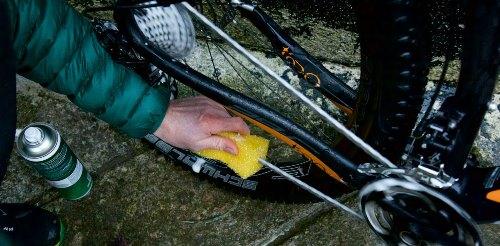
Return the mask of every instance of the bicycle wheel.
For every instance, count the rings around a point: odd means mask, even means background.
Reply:
[[[307,136],[317,141],[322,141],[322,146],[334,146],[338,141],[338,134],[315,113],[295,98],[288,96],[284,89],[264,76],[248,62],[237,53],[233,51],[218,38],[198,23],[194,23],[197,32],[198,42],[198,48],[194,50],[194,54],[183,59],[178,59],[197,71],[204,73],[218,83],[223,84],[273,108],[290,119],[289,125],[293,125],[294,131],[302,131],[302,127],[313,134]],[[297,177],[332,195],[347,190],[345,186],[339,184],[341,179],[330,167],[335,165],[324,164],[325,158],[318,158],[322,151],[326,152],[328,148],[311,149],[296,142],[281,129],[274,129],[268,125],[262,123],[258,115],[244,115],[238,114],[258,127],[251,130],[259,135],[267,134],[271,141],[271,150],[269,154],[270,161],[288,171]],[[300,199],[303,195],[288,195],[294,191],[298,191],[297,187],[266,169],[264,169],[248,180],[258,183],[250,191],[254,194],[275,198]],[[238,27],[231,31],[233,34],[239,30],[240,34],[252,34],[251,25],[232,25],[238,17],[227,2],[213,5],[213,1],[207,0],[201,3],[202,7],[208,4],[208,11],[201,11],[207,15],[216,16],[222,12],[225,17],[212,20],[226,29]],[[346,123],[354,115],[348,115],[337,109],[335,105],[318,93],[313,86],[301,80],[290,77],[289,82],[311,98],[325,110],[341,119]],[[287,66],[283,66],[282,61],[273,54],[280,51],[274,50],[264,38],[260,38],[257,46],[249,47],[255,55],[284,76],[289,76]],[[232,186],[242,188],[241,184],[246,182],[238,180],[232,172],[222,165],[210,165],[213,171],[201,172],[213,179]],[[151,137],[149,141],[153,143],[165,153],[178,160],[185,163],[195,171],[192,154],[183,152]],[[194,95],[197,93],[187,88],[180,87],[180,95]],[[256,42],[245,42],[250,45]],[[240,39],[246,35],[239,35]],[[220,7],[227,6],[225,9]]]
[[[348,190],[347,185],[339,185],[340,177],[321,160],[317,156],[323,155],[312,147],[302,147],[304,140],[319,142],[292,121],[279,115],[275,115],[268,110],[261,113],[255,111],[249,113],[252,117],[240,114],[233,110],[232,112],[244,118],[252,125],[252,132],[270,139],[270,150],[268,158],[292,175],[318,187],[339,187],[329,191],[330,196],[341,194]],[[207,74],[217,82],[252,96],[255,100],[262,101],[276,109],[290,109],[309,114],[298,100],[285,96],[284,89],[264,78],[241,57],[225,45],[214,42],[205,30],[198,27],[197,36],[206,35],[205,39],[198,40],[198,47],[190,57],[178,60],[190,65],[191,69]],[[189,151],[174,147],[152,135],[148,135],[145,139],[152,144],[166,156],[202,177],[244,193],[269,200],[290,201],[310,201],[312,197],[307,193],[265,168],[246,180],[241,179],[230,169],[220,162],[202,158]],[[133,49],[125,38],[118,30],[115,24],[108,21],[103,22],[96,20],[94,24],[103,44],[117,61],[135,70],[154,86],[168,85],[172,79]],[[180,86],[179,90],[180,96],[193,96],[199,94],[187,86]],[[281,128],[268,122],[270,118],[289,122],[280,124],[292,128],[293,133],[288,129]],[[217,58],[227,65],[223,69],[215,65]],[[295,121],[300,121],[303,115],[297,114],[289,116]],[[330,134],[323,133],[328,129],[320,127],[316,131],[326,137]],[[248,81],[249,76],[259,82],[249,86]],[[198,166],[197,160],[203,160],[202,166]],[[319,124],[311,124],[309,119],[309,128]],[[300,134],[297,141],[293,134]],[[327,149],[326,144],[318,149]],[[263,113],[270,113],[265,117],[261,117]],[[149,21],[142,15],[143,22]],[[184,25],[190,21],[182,20]],[[208,60],[212,62],[199,62]],[[174,10],[179,12],[183,10]]]

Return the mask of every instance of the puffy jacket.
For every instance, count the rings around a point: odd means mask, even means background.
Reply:
[[[6,0],[10,8],[9,12],[14,31],[14,50],[17,57],[17,72],[51,90],[68,96],[69,99],[85,111],[92,112],[99,118],[132,137],[141,137],[156,130],[162,122],[169,100],[169,93],[152,88],[135,73],[121,65],[114,62],[99,43],[88,20],[83,17],[62,0]]]

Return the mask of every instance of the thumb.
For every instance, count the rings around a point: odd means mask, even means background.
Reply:
[[[196,151],[199,151],[205,149],[211,149],[222,150],[226,152],[228,152],[234,155],[238,154],[238,148],[236,144],[231,140],[230,139],[215,135],[213,135],[209,137],[198,142],[197,145]]]

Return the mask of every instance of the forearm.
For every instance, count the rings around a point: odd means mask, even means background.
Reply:
[[[14,48],[17,55],[18,73],[56,92],[64,94],[72,101],[82,109],[93,113],[98,117],[131,136],[136,137],[141,137],[156,130],[161,123],[165,114],[168,103],[169,95],[149,86],[141,77],[121,65],[114,62],[97,40],[89,22],[61,0],[9,0],[12,7],[13,22],[15,27]]]

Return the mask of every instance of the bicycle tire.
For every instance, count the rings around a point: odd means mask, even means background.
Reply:
[[[261,184],[261,190],[254,189],[254,194],[259,194],[268,197],[278,198],[283,196],[289,199],[295,200],[299,199],[300,201],[301,196],[297,195],[291,196],[288,195],[291,191],[299,189],[294,185],[285,180],[279,181],[275,179],[273,180],[272,176],[260,175],[256,175],[255,177],[251,177],[250,180],[256,179],[260,180]],[[324,172],[318,168],[314,166],[310,166],[311,170],[310,175],[301,177],[304,181],[318,185],[323,185],[329,187],[328,191],[334,191],[338,189],[332,189],[333,186],[331,182],[333,180],[330,178],[326,178]],[[223,176],[224,177],[231,177],[231,173],[228,169],[221,165],[214,166],[219,174],[217,177]],[[414,107],[407,107],[410,109],[404,112],[406,112],[408,116],[414,112],[416,113],[414,115],[416,119],[416,114],[419,110],[416,110],[418,103],[413,103]],[[397,89],[406,89],[407,86],[398,86],[398,81],[395,80],[392,84]],[[357,118],[359,122],[363,122],[365,118],[361,116],[369,115],[367,114],[358,114],[360,117]],[[368,91],[372,92],[374,87],[362,86],[369,89]],[[400,114],[392,112],[392,114],[397,118]],[[415,101],[419,101],[418,99],[423,93],[423,88],[420,94]],[[223,178],[224,183],[228,184],[227,179]],[[371,117],[371,122],[373,122],[376,117]],[[374,83],[364,83],[368,86]],[[177,152],[182,150],[176,149],[176,153]],[[309,194],[304,193],[308,198]],[[393,69],[393,71],[398,71],[397,69]],[[412,13],[409,11],[408,16]],[[362,89],[361,92],[367,91]],[[419,90],[415,90],[416,92],[420,92]],[[400,133],[403,131],[398,131],[396,132]],[[155,146],[158,142],[154,142]],[[415,74],[410,74],[411,77]],[[227,173],[229,176],[222,173]],[[380,83],[376,84],[380,86]],[[416,85],[415,88],[419,88]],[[367,57],[372,57],[370,56],[364,56]],[[360,35],[363,37],[365,35]],[[425,84],[421,87],[425,86]],[[185,158],[183,157],[181,160]],[[213,174],[211,177],[213,178]],[[338,186],[338,184],[334,186]],[[363,40],[362,43],[363,46]]]
[[[429,20],[425,5],[426,1],[403,0],[363,1],[357,4],[361,54],[361,80],[358,89],[358,98],[355,115],[355,123],[358,127],[357,132],[370,144],[393,162],[397,163],[402,155],[422,105],[429,69],[431,56],[430,35],[427,21]]]
[[[158,150],[165,156],[184,169],[191,172],[201,179],[210,181],[222,188],[230,190],[237,193],[259,199],[278,202],[292,202],[296,203],[309,202],[316,200],[313,196],[288,181],[279,175],[274,173],[266,168],[262,169],[254,175],[246,179],[240,178],[235,172],[219,161],[203,158],[189,151],[172,146],[153,135],[149,133],[144,139]],[[327,178],[325,173],[317,168],[310,162],[302,163],[280,163],[280,167],[284,170],[303,181],[314,185],[320,189],[325,190],[335,184],[331,178]],[[339,188],[327,193],[332,196],[337,196],[347,193],[350,189],[346,186],[340,186],[336,184]],[[203,165],[197,166],[195,162],[199,160],[203,160]],[[323,181],[328,180],[328,182]]]
[[[143,139],[163,154],[167,158],[185,169],[197,174],[197,176],[203,179],[209,180],[216,184],[228,189],[257,198],[274,201],[295,202],[310,202],[313,198],[311,195],[266,168],[264,168],[250,178],[246,180],[241,179],[237,174],[221,162],[203,158],[189,151],[172,146],[153,135],[149,134]],[[93,21],[94,27],[101,43],[113,57],[117,61],[135,71],[153,86],[160,86],[173,79],[163,72],[160,77],[151,75],[155,73],[150,68],[152,65],[144,60],[137,52],[127,45],[126,41],[115,28],[113,23],[96,19]],[[296,177],[319,188],[326,190],[326,187],[339,186],[338,181],[326,177],[327,175],[310,161],[302,161],[300,162],[292,162],[278,163],[282,168]],[[329,192],[329,194],[334,196],[342,194],[349,190],[347,186],[343,185],[342,186]],[[200,170],[194,171],[193,165],[196,160],[204,160],[204,163]],[[273,123],[267,123],[264,116],[257,124],[263,123],[269,125]],[[159,84],[154,81],[165,80],[165,82]],[[266,118],[274,118],[273,114]]]

